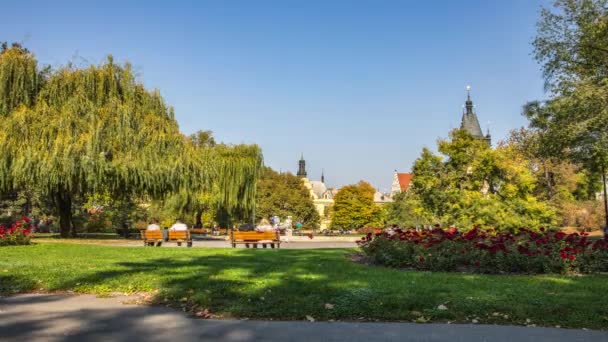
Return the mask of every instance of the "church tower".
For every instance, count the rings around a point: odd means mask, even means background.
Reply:
[[[299,161],[299,168],[297,174],[298,177],[302,178],[306,178],[307,176],[306,168],[305,167],[305,161],[302,154],[301,158]]]
[[[491,136],[489,132],[484,136],[479,123],[478,118],[476,114],[473,109],[474,108],[473,103],[470,96],[470,86],[467,86],[467,99],[465,103],[465,110],[462,115],[461,126],[460,128],[465,130],[475,138],[480,139],[487,141],[490,146],[491,144]]]

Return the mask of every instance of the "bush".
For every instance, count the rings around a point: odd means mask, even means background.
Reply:
[[[374,263],[391,267],[438,271],[466,271],[482,273],[588,273],[608,271],[608,240],[590,241],[585,233],[566,234],[562,232],[546,231],[542,227],[538,233],[528,229],[520,229],[518,233],[491,233],[475,228],[465,233],[452,228],[445,230],[437,228],[431,231],[399,230],[375,234],[369,233],[358,242],[363,251]]]
[[[24,219],[19,220],[10,226],[10,228],[6,228],[4,225],[0,225],[0,246],[13,245],[28,245],[30,242],[31,233],[33,232],[34,228],[27,217],[22,218]]]
[[[383,230],[383,228],[379,227],[364,227],[357,230],[356,231],[357,234],[366,234],[370,233],[374,234],[381,233]]]

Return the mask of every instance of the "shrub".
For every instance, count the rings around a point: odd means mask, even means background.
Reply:
[[[586,233],[567,234],[557,231],[547,231],[542,227],[539,233],[528,229],[521,229],[516,233],[492,233],[476,228],[464,233],[452,228],[445,230],[438,228],[430,231],[402,230],[398,229],[377,234],[368,233],[363,239],[358,242],[364,253],[375,263],[391,267],[408,268],[436,271],[466,271],[482,273],[587,273],[608,271],[608,240],[590,241]]]
[[[34,228],[30,221],[28,217],[25,217],[12,224],[9,229],[2,225],[0,225],[0,246],[11,245],[26,245],[30,243],[30,238]]]

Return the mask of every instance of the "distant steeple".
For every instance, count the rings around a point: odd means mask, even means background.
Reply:
[[[461,129],[465,130],[475,138],[485,138],[481,129],[477,116],[473,110],[474,106],[470,96],[470,91],[471,87],[467,85],[467,99],[465,103],[465,109],[462,116]]]
[[[297,174],[298,177],[302,178],[306,178],[307,176],[306,168],[305,165],[305,161],[302,153],[301,158],[299,161],[299,168]]]
[[[321,181],[323,183],[325,183],[324,171],[322,168]]]

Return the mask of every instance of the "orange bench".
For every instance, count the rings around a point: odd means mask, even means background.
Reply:
[[[194,228],[190,230],[191,232],[191,234],[196,234],[209,235],[211,231],[207,228]]]
[[[161,245],[163,241],[163,235],[161,230],[141,230],[140,233],[145,246],[154,246],[156,243],[156,246],[161,246]]]
[[[183,242],[187,242],[187,247],[192,247],[192,243],[191,232],[188,230],[169,230],[168,233],[168,242],[176,242],[177,246],[181,246]]]
[[[248,248],[251,243],[255,249],[258,244],[262,244],[263,248],[266,248],[266,244],[270,244],[271,248],[274,248],[275,244],[280,248],[280,236],[278,231],[267,231],[263,232],[249,231],[231,231],[231,244],[234,249],[238,243],[243,244]]]

